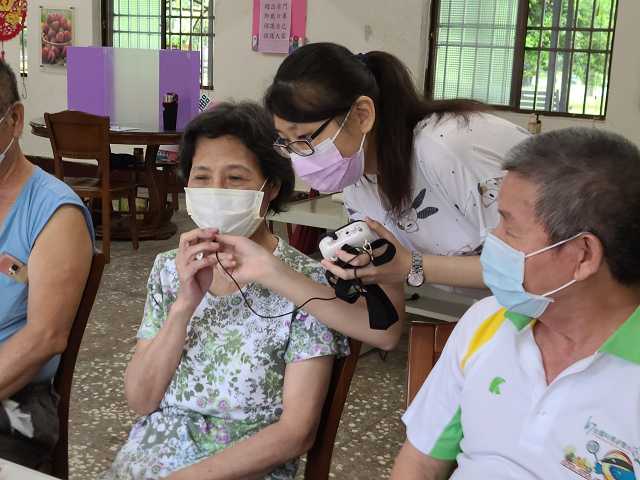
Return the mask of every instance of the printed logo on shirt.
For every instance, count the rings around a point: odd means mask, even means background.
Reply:
[[[501,385],[505,383],[507,381],[503,378],[498,376],[499,377],[492,378],[494,379],[490,382],[489,391],[489,392],[495,395],[501,395],[501,388],[500,390]]]
[[[397,227],[408,233],[414,233],[419,231],[418,220],[423,220],[433,215],[439,211],[439,209],[435,207],[429,207],[421,208],[426,195],[426,189],[422,189],[415,198],[412,203],[411,207],[403,212],[397,222]]]
[[[640,468],[639,448],[631,445],[602,429],[589,417],[584,427],[588,440],[584,446],[583,452],[579,455],[574,446],[564,448],[564,457],[561,464],[584,479],[591,480],[637,480],[636,468]]]

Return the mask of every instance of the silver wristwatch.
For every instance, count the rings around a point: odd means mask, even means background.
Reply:
[[[423,284],[425,280],[423,266],[423,257],[421,253],[416,251],[412,251],[412,256],[411,269],[408,275],[406,280],[408,285],[414,287],[419,287]]]

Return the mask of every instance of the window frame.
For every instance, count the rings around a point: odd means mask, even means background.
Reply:
[[[101,0],[101,35],[102,45],[106,47],[113,46],[113,0]],[[215,12],[212,10],[210,18],[208,34],[205,36],[209,39],[208,66],[208,76],[209,85],[200,85],[200,90],[210,91],[214,91],[213,76],[213,48],[215,40]],[[172,0],[161,0],[161,12],[160,37],[160,49],[167,50],[167,39],[169,35],[177,35],[167,30],[167,21],[168,17],[177,18],[167,14],[168,3]],[[201,53],[200,66],[201,70],[204,63],[202,56],[202,51]],[[215,6],[215,0],[208,0],[213,2]],[[199,36],[198,34],[193,36]]]
[[[525,114],[537,114],[545,116],[563,117],[590,120],[605,120],[609,104],[609,90],[611,75],[611,68],[616,36],[618,8],[621,0],[617,0],[612,16],[615,20],[615,26],[611,35],[611,52],[609,56],[609,67],[607,75],[607,96],[603,115],[562,112],[519,108],[522,91],[522,83],[524,71],[524,62],[529,10],[529,0],[518,0],[518,15],[515,42],[510,101],[510,105],[490,105],[494,110]],[[428,57],[425,74],[424,93],[427,98],[432,99],[435,82],[436,66],[436,33],[440,11],[440,0],[432,0],[429,11]]]

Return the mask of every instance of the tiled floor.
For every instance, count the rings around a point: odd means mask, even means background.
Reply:
[[[125,439],[135,415],[127,408],[123,394],[123,374],[135,343],[135,336],[144,304],[147,276],[157,253],[174,248],[177,244],[177,237],[164,241],[142,241],[139,250],[134,253],[130,243],[120,242],[112,244],[112,260],[105,270],[101,287],[83,341],[76,369],[72,398],[70,428],[70,467],[72,480],[90,480],[106,468]],[[404,429],[400,420],[403,409],[405,394],[406,337],[396,351],[389,353],[384,362],[375,350],[363,355],[359,362],[338,433],[333,459],[331,477],[338,479],[372,479],[387,478],[394,458],[404,438]],[[192,228],[188,217],[181,210],[174,218],[181,231]]]

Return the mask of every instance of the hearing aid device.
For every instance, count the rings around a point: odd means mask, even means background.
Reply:
[[[345,246],[350,246],[360,250],[371,251],[370,243],[379,238],[369,227],[365,221],[354,221],[325,236],[319,243],[319,248],[324,258],[333,261],[337,260],[337,252]]]

